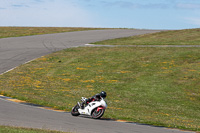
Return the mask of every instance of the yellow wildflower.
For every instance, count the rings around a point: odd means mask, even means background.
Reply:
[[[108,80],[107,83],[114,83],[118,82],[118,80]]]
[[[80,68],[78,67],[75,69],[80,70],[88,70],[85,68]]]
[[[165,64],[169,62],[161,62]]]
[[[132,71],[120,71],[120,73],[130,73]]]
[[[89,88],[94,87],[92,85],[88,85],[85,87]]]
[[[61,79],[65,81],[67,82],[72,80],[68,78],[64,79]]]
[[[198,71],[196,70],[187,70],[190,71]]]
[[[163,67],[161,68],[163,69],[167,69],[169,68]]]
[[[81,80],[81,82],[88,83],[89,82],[94,83],[96,81],[92,80]]]

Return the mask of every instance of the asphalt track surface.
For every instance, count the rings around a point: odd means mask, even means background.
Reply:
[[[18,103],[7,100],[5,96],[0,96],[0,125],[5,125],[22,127],[35,128],[55,130],[76,132],[79,133],[186,133],[183,131],[172,129],[168,129],[160,127],[156,127],[134,123],[113,121],[114,120],[105,119],[95,120],[85,116],[75,117],[71,116],[71,114],[67,112],[60,112],[49,110],[44,109],[24,103]],[[53,34],[41,35],[24,37],[10,38],[0,39],[0,75],[24,63],[50,53],[64,49],[72,47],[84,46],[86,44],[98,41],[115,38],[130,36],[149,33],[158,32],[154,30],[126,30],[121,29],[117,30],[102,30],[86,31],[72,32]]]

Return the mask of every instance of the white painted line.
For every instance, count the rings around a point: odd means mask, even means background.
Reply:
[[[10,69],[0,74],[1,75],[2,75],[13,70],[19,66],[17,66],[15,67]],[[34,58],[36,59],[33,59],[22,64],[20,65],[23,65],[33,61],[39,58]],[[42,57],[42,56],[41,55],[41,57]]]
[[[87,46],[94,46],[94,44],[84,44]]]
[[[0,74],[1,75],[5,74],[6,73],[15,69],[16,68],[18,67],[13,67],[15,68],[12,68]]]

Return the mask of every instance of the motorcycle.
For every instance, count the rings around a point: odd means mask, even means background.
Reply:
[[[102,98],[98,101],[93,101],[87,104],[84,108],[85,109],[81,109],[81,106],[79,102],[73,107],[71,112],[72,116],[86,115],[90,115],[92,118],[97,119],[101,118],[102,117],[104,113],[106,108],[107,108],[107,105],[104,99]],[[82,102],[86,102],[84,101],[88,98],[82,97],[81,100]]]

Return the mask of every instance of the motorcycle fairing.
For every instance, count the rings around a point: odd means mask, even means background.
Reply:
[[[84,114],[91,115],[93,109],[94,109],[102,105],[101,102],[97,101],[92,101],[94,102],[90,102],[84,109],[78,109],[78,110],[80,114]]]

